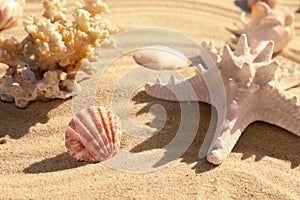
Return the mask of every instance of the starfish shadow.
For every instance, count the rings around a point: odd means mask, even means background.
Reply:
[[[149,150],[164,148],[175,136],[178,130],[181,114],[180,108],[180,104],[177,102],[172,102],[164,101],[156,99],[149,97],[146,93],[142,91],[137,94],[133,97],[133,101],[136,104],[146,104],[143,108],[136,113],[136,115],[141,115],[149,112],[150,108],[154,105],[158,104],[164,107],[167,117],[164,127],[157,133],[151,137],[145,140],[130,150],[130,152],[141,152]],[[211,106],[207,104],[198,102],[191,102],[199,104],[200,112],[200,121],[198,125],[198,129],[197,134],[192,143],[183,155],[180,157],[182,162],[189,164],[194,164],[193,168],[197,173],[201,173],[215,168],[215,166],[207,162],[206,159],[199,159],[198,155],[200,147],[207,131],[210,122],[211,112]],[[161,121],[160,116],[152,113],[155,117],[151,123],[145,124],[153,128],[157,128],[155,121]],[[162,157],[162,164],[165,160]]]
[[[48,122],[49,118],[47,115],[49,111],[57,107],[61,104],[67,100],[63,100],[57,99],[45,102],[35,102],[31,103],[29,107],[25,109],[21,109],[16,107],[13,103],[0,102],[0,125],[1,129],[0,134],[0,144],[5,144],[6,140],[2,138],[7,135],[11,138],[15,139],[19,139],[28,133],[30,128],[34,126],[38,123],[44,124]]]
[[[298,167],[300,162],[299,155],[299,148],[300,138],[288,132],[283,134],[284,130],[276,126],[273,126],[263,122],[256,122],[252,124],[245,130],[233,151],[234,152],[243,154],[242,161],[254,155],[256,156],[256,162],[260,161],[263,157],[267,156],[291,162],[291,169]],[[136,113],[136,115],[141,115],[148,112],[153,105],[159,104],[165,108],[167,115],[167,119],[164,128],[154,135],[140,143],[130,150],[132,152],[143,152],[149,150],[162,148],[168,144],[174,137],[179,126],[180,120],[180,108],[179,103],[159,100],[150,97],[144,92],[138,92],[133,98],[134,104],[146,104],[143,108]],[[181,157],[181,162],[195,165],[191,168],[197,173],[202,173],[217,168],[212,164],[208,163],[205,159],[199,159],[198,154],[208,128],[210,121],[212,107],[210,105],[203,103],[199,103],[201,117],[197,134],[193,142],[187,150]],[[156,128],[154,122],[145,124]],[[155,118],[153,121],[157,120],[160,121],[160,116],[156,116],[153,112]]]
[[[300,145],[300,138],[293,134],[279,127],[262,122],[254,122],[244,131],[241,137],[232,152],[243,153],[242,160],[244,160],[254,155],[255,155],[255,161],[259,161],[265,157],[271,157],[276,159],[289,161],[291,164],[291,168],[294,169],[300,165]]]
[[[53,172],[65,170],[80,167],[88,164],[88,162],[79,162],[75,160],[70,156],[69,157],[68,153],[63,153],[54,157],[45,159],[39,162],[34,163],[32,164],[28,167],[23,170],[24,173],[32,173],[36,174],[41,173]]]

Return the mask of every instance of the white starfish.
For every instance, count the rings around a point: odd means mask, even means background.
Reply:
[[[279,66],[277,62],[271,60],[274,44],[271,40],[258,54],[253,55],[250,51],[247,41],[246,35],[242,35],[239,40],[236,50],[233,52],[227,44],[223,49],[222,54],[215,54],[215,47],[210,43],[201,44],[213,57],[222,77],[224,83],[226,95],[226,113],[222,131],[212,151],[208,153],[207,160],[214,164],[220,164],[227,157],[234,147],[242,133],[248,125],[257,120],[267,122],[281,127],[299,136],[300,136],[300,106],[297,106],[297,97],[289,98],[285,96],[284,91],[297,86],[300,84],[300,72],[296,69],[284,69]],[[168,84],[162,84],[161,81],[146,84],[145,89],[146,93],[151,96],[160,99],[171,101],[201,101],[210,103],[210,96],[206,84],[198,72],[194,77],[178,82],[172,77]],[[187,84],[191,85],[197,95],[197,99],[193,98],[186,90]],[[176,96],[170,90],[183,91]]]

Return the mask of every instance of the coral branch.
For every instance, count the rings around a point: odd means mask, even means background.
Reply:
[[[0,62],[7,64],[9,67],[6,74],[0,81],[0,99],[6,101],[15,101],[17,106],[22,108],[27,106],[29,101],[40,99],[67,98],[75,94],[73,90],[75,84],[75,76],[81,65],[92,51],[99,46],[113,34],[117,32],[117,28],[107,20],[101,18],[101,14],[108,12],[108,6],[100,0],[87,0],[77,5],[73,12],[74,19],[70,25],[67,23],[64,6],[66,0],[43,0],[43,6],[45,10],[43,16],[31,15],[24,23],[25,31],[29,34],[23,41],[19,42],[12,37],[6,39],[0,38]]]

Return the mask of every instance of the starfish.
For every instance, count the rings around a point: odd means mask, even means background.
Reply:
[[[300,137],[300,107],[297,103],[297,97],[288,98],[285,93],[288,89],[300,86],[300,71],[296,69],[285,69],[280,66],[277,61],[273,61],[272,57],[274,45],[274,41],[269,41],[267,45],[257,53],[252,53],[247,41],[247,37],[244,33],[240,38],[234,53],[226,44],[221,52],[216,53],[216,50],[212,43],[206,42],[202,43],[202,47],[204,47],[213,59],[223,80],[226,97],[226,112],[221,134],[216,141],[212,149],[207,155],[207,160],[216,165],[221,164],[230,153],[234,147],[242,133],[248,125],[255,121],[262,121],[279,126],[295,134]],[[145,86],[145,92],[152,97],[169,101],[199,101],[211,104],[210,95],[204,80],[198,70],[196,75],[188,79],[180,81],[171,76],[169,83],[164,84],[159,80],[155,83],[147,83]],[[188,94],[187,85],[192,86],[197,98],[191,98],[193,95]],[[176,95],[171,91],[178,91]]]

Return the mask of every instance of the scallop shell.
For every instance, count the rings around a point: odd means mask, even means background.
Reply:
[[[65,136],[65,144],[67,148],[69,154],[77,160],[84,161],[99,162],[103,161],[112,157],[116,154],[120,147],[120,143],[122,132],[120,128],[120,124],[117,116],[110,110],[102,106],[97,106],[84,109],[75,115],[69,124]]]
[[[258,2],[264,2],[268,4],[271,8],[274,8],[276,5],[277,1],[275,0],[247,0],[247,6],[250,10],[252,7],[252,6]]]
[[[188,65],[188,60],[185,55],[181,52],[166,46],[161,46],[157,45],[159,46],[151,46],[142,48],[135,53],[133,57],[136,63],[145,67],[148,68],[156,70],[173,70],[180,69]]]
[[[8,28],[12,26],[21,18],[23,11],[23,5],[25,1],[23,0],[16,1],[14,0],[0,0],[0,30]]]

